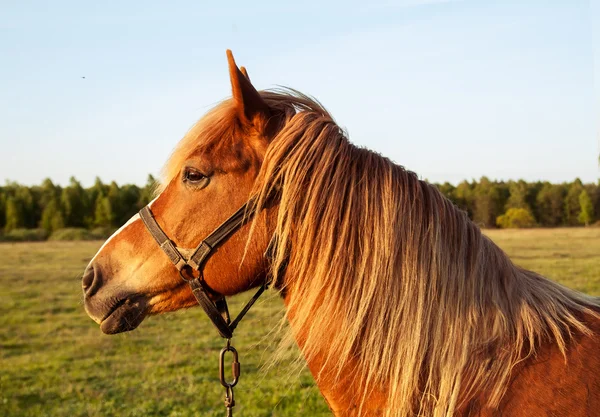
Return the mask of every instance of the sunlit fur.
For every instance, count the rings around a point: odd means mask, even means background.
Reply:
[[[255,188],[261,207],[273,191],[280,195],[275,232],[279,239],[272,271],[275,275],[289,254],[289,266],[280,288],[286,295],[291,338],[299,341],[303,356],[308,362],[320,356],[323,370],[316,377],[343,378],[342,370],[349,362],[357,363],[357,376],[363,388],[357,403],[362,404],[371,390],[382,389],[387,395],[386,414],[401,416],[451,416],[470,395],[486,390],[488,406],[496,407],[505,391],[513,367],[535,351],[542,341],[556,344],[564,354],[572,334],[589,332],[580,319],[590,306],[600,306],[599,300],[569,290],[533,272],[520,269],[459,210],[436,189],[402,167],[373,152],[353,145],[321,104],[291,90],[260,93],[265,101],[282,115],[282,129],[269,144]],[[232,101],[225,101],[194,127],[176,150],[165,170],[165,184],[177,173],[184,158],[197,146],[216,146],[219,140],[233,141]]]
[[[210,111],[197,123],[191,128],[177,146],[170,157],[163,169],[161,180],[156,190],[159,195],[162,192],[174,177],[178,176],[185,161],[192,153],[197,152],[199,148],[232,146],[235,135],[235,124],[232,123],[234,116],[231,100],[228,100],[221,103]]]

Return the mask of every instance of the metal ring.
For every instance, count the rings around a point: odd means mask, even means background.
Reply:
[[[189,267],[189,270],[193,271],[193,269],[187,263],[184,267],[179,270],[179,272],[181,279],[187,283],[191,282],[193,280],[197,278],[195,277],[194,277],[193,273],[190,273],[190,277],[188,279],[184,274],[184,270],[188,269]],[[202,274],[200,273],[198,278],[201,277]]]
[[[226,408],[230,409],[235,406],[235,399],[234,394],[233,387],[226,387],[226,391],[224,403]]]
[[[238,360],[238,353],[236,349],[228,343],[228,345],[222,349],[220,353],[219,372],[219,377],[221,385],[227,388],[232,388],[238,383],[240,374],[240,364]],[[232,373],[233,379],[231,382],[227,382],[225,376],[225,354],[228,352],[232,352],[233,356],[232,367]]]

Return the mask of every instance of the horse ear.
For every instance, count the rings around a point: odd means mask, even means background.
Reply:
[[[261,97],[257,90],[253,86],[247,76],[237,67],[231,51],[227,49],[227,55],[229,67],[229,71],[232,89],[232,93],[239,119],[242,123],[250,125],[255,125],[256,116],[262,116],[264,121],[270,117],[270,111],[268,106]]]
[[[245,77],[250,81],[250,80],[247,70],[243,65],[242,67],[241,65],[240,70]]]

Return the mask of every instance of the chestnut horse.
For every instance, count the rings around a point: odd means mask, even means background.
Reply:
[[[351,144],[326,110],[316,101],[293,90],[257,91],[227,51],[233,96],[213,109],[188,132],[167,162],[157,198],[149,204],[158,225],[178,248],[193,248],[249,199],[256,201],[255,215],[225,240],[203,265],[203,280],[213,297],[233,295],[263,284],[269,275],[285,301],[290,335],[296,342],[332,412],[338,416],[600,416],[600,300],[567,289],[535,273],[516,266],[470,219],[432,186],[382,156]],[[137,214],[110,238],[91,261],[83,278],[86,311],[107,334],[135,329],[146,316],[193,306],[197,300]],[[263,256],[272,236],[276,236],[270,261]]]

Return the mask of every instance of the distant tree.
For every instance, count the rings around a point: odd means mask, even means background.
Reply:
[[[444,184],[436,184],[436,186],[443,195],[450,200],[454,202],[455,202],[454,192],[456,188],[455,186],[447,182],[442,183]]]
[[[496,222],[497,226],[504,228],[530,228],[536,226],[535,220],[532,214],[528,209],[524,208],[509,208],[506,213],[502,215],[497,217]]]
[[[584,189],[581,180],[576,179],[573,183],[569,185],[568,191],[565,198],[564,204],[565,220],[565,224],[571,226],[579,225],[579,215],[581,210],[579,200],[579,196]]]
[[[22,206],[17,198],[13,196],[9,196],[6,201],[5,216],[5,230],[8,231],[19,228],[25,227],[24,211]]]
[[[5,195],[4,212],[4,225],[7,231],[17,227],[22,228],[29,228],[36,227],[35,206],[34,196],[30,188],[10,181],[3,189],[3,194]]]
[[[593,208],[592,201],[587,191],[583,190],[579,196],[580,212],[578,218],[579,222],[587,226],[593,221]]]
[[[57,198],[56,198],[47,203],[42,213],[40,224],[41,227],[50,233],[54,231],[65,227],[64,215],[60,207],[60,204]]]
[[[6,220],[6,204],[7,196],[1,186],[0,188],[0,230],[4,229],[5,224]]]
[[[96,203],[99,197],[105,197],[108,193],[108,186],[102,183],[101,179],[98,177],[96,177],[93,186],[85,190],[87,205],[86,213],[85,218],[85,223],[87,227],[92,227],[96,225],[95,221],[95,217]]]
[[[87,190],[89,200],[95,202],[99,195],[104,196],[106,196],[108,192],[108,187],[104,184],[102,182],[100,178],[96,176],[95,180],[94,185]]]
[[[522,208],[530,210],[531,208],[528,202],[528,185],[524,180],[520,180],[516,182],[512,181],[508,184],[509,186],[509,191],[510,195],[507,202],[505,207],[507,210],[511,208]]]
[[[41,187],[40,185],[41,195],[40,202],[42,207],[46,207],[51,201],[55,200],[60,199],[61,191],[62,191],[60,187],[55,185],[50,178],[46,178],[42,183]]]
[[[34,223],[36,227],[42,223],[42,218],[47,206],[54,200],[54,204],[58,204],[57,208],[61,210],[60,199],[62,190],[60,186],[55,185],[49,178],[46,178],[40,186],[34,186],[30,187],[33,197],[34,202],[33,207],[33,216],[35,220]]]
[[[105,197],[99,195],[96,201],[95,208],[95,218],[94,225],[101,227],[112,227],[114,220],[114,215],[113,213],[110,199],[107,196]]]
[[[16,185],[15,189],[14,198],[21,213],[23,221],[22,227],[29,228],[33,228],[37,226],[35,211],[35,202],[32,190],[28,187],[20,185]]]
[[[74,178],[74,177],[70,177],[70,185],[62,190],[61,200],[61,204],[64,210],[65,220],[65,225],[69,227],[85,227],[86,223],[86,216],[88,208],[87,195],[80,183]]]
[[[154,198],[154,194],[158,184],[158,181],[150,173],[147,178],[146,184],[140,191],[140,195],[138,203],[138,206],[140,209],[148,204]]]
[[[123,212],[125,209],[121,202],[121,190],[119,186],[114,181],[109,185],[108,190],[107,197],[110,202],[111,212],[111,221],[110,226],[114,227],[118,226],[119,221],[123,216]]]
[[[486,177],[482,177],[480,181],[476,185],[474,189],[474,205],[473,220],[484,227],[494,227],[496,224],[496,219],[498,215],[502,213],[502,201],[498,186]]]
[[[537,194],[535,207],[536,215],[539,223],[544,226],[553,227],[559,226],[563,222],[564,214],[564,204],[566,192],[564,185],[553,184],[545,182]]]
[[[593,218],[600,221],[600,178],[597,183],[584,184],[584,188],[588,193],[592,202],[593,208],[593,214],[594,212]]]
[[[121,209],[116,220],[116,226],[120,226],[138,212],[141,207],[138,207],[138,201],[140,200],[141,192],[140,188],[135,185],[124,185],[120,190],[120,203]]]
[[[27,187],[11,181],[0,187],[0,230],[21,227],[29,228],[42,227],[50,232],[63,226],[90,227],[99,226],[113,228],[121,225],[155,197],[157,180],[150,174],[144,187],[131,184],[119,185],[115,182],[106,185],[97,177],[93,186],[84,189],[76,179],[72,177],[68,186],[63,188],[46,178],[41,184]],[[600,182],[583,184],[579,179],[569,184],[553,184],[546,182],[528,183],[524,181],[492,181],[485,176],[478,181],[464,181],[456,186],[449,183],[435,184],[442,193],[468,214],[473,221],[484,227],[504,226],[497,219],[513,208],[523,208],[533,216],[536,225],[554,227],[564,225],[576,225],[600,219]],[[587,192],[587,197],[580,197],[583,191]],[[504,222],[511,218],[502,217]],[[592,207],[590,212],[588,198]]]
[[[502,214],[506,209],[507,204],[510,197],[510,187],[508,183],[502,182],[494,182],[494,184],[498,194],[498,199],[497,203],[498,207],[498,215]]]
[[[465,210],[470,218],[473,218],[474,206],[474,198],[473,189],[475,185],[475,182],[472,184],[467,181],[462,181],[456,188],[453,193],[454,198],[454,202],[457,206],[463,210]]]

